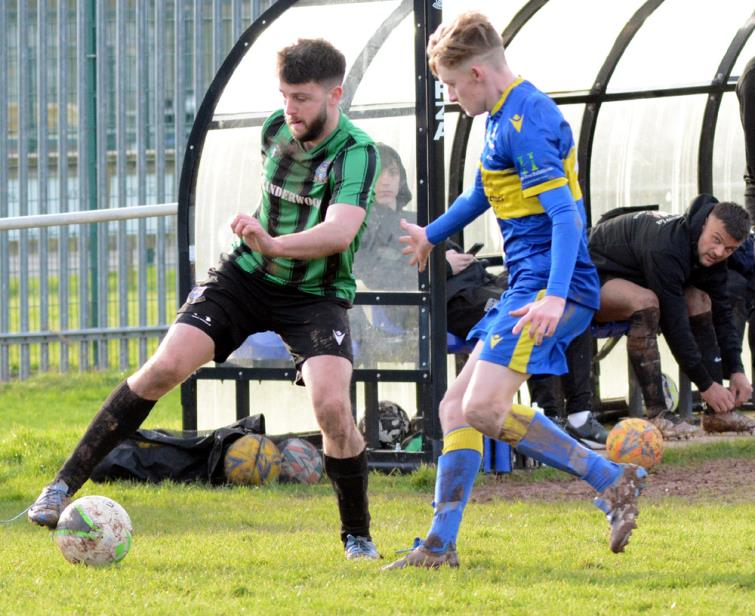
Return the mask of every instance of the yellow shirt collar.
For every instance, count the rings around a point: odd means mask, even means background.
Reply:
[[[507,97],[512,90],[517,86],[525,80],[521,77],[517,77],[504,91],[499,99],[490,112],[491,116],[498,112],[502,107]]]

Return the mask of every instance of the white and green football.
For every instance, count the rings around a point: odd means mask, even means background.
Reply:
[[[101,496],[84,496],[70,503],[61,514],[56,528],[53,533],[56,542],[66,560],[72,563],[98,567],[120,562],[127,555],[132,543],[132,525],[129,515],[121,505],[109,498]]]

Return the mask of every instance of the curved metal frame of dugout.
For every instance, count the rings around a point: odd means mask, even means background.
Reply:
[[[420,306],[419,368],[414,370],[354,369],[354,380],[365,385],[367,437],[371,467],[408,469],[423,461],[433,461],[439,454],[441,434],[437,408],[446,386],[445,264],[442,250],[433,251],[430,274],[420,274],[418,292],[357,293],[356,304]],[[354,67],[367,67],[393,27],[412,10],[416,27],[414,53],[416,88],[414,109],[350,110],[351,99],[364,73],[358,68],[352,69],[345,79],[344,110],[353,118],[414,114],[416,119],[416,197],[418,221],[422,225],[441,214],[445,208],[444,147],[441,126],[444,111],[460,111],[458,106],[444,104],[442,92],[427,66],[425,51],[427,38],[442,20],[440,3],[429,0],[404,0],[365,44]],[[585,104],[578,144],[579,173],[587,215],[590,221],[590,159],[599,111],[603,102],[697,94],[708,94],[700,135],[698,163],[698,185],[700,192],[712,192],[713,136],[722,95],[735,89],[729,75],[736,60],[755,26],[755,12],[736,32],[710,83],[665,89],[607,93],[607,85],[623,53],[647,18],[662,4],[664,0],[647,0],[626,23],[602,65],[589,91],[568,93],[552,97],[559,105]],[[180,180],[178,200],[178,233],[180,294],[185,298],[194,281],[193,261],[189,258],[193,247],[195,191],[200,159],[206,135],[212,124],[214,110],[226,84],[246,53],[265,29],[288,9],[298,4],[318,4],[312,0],[279,0],[243,33],[219,69],[200,106],[188,141]],[[424,418],[426,450],[416,454],[378,450],[377,383],[392,381],[417,383],[417,410]],[[292,368],[243,368],[218,366],[199,369],[182,387],[183,429],[192,430],[197,426],[196,379],[232,380],[236,382],[237,417],[249,414],[249,380],[292,380]],[[463,174],[472,119],[460,113],[453,140],[449,165],[449,204],[462,190]],[[529,0],[502,31],[505,46],[549,0]]]
[[[730,80],[731,72],[740,54],[755,28],[755,10],[736,32],[726,50],[710,83],[673,88],[607,93],[609,82],[623,54],[648,17],[663,4],[664,0],[647,0],[637,10],[620,32],[597,74],[590,90],[553,96],[553,100],[560,105],[585,104],[577,148],[579,179],[589,224],[592,222],[590,164],[599,111],[603,102],[700,94],[708,94],[701,125],[698,153],[698,192],[714,194],[713,177],[713,151],[714,137],[722,95],[735,89],[735,82]],[[449,204],[462,190],[467,147],[473,119],[461,113],[454,136],[449,167]],[[522,7],[501,33],[505,47],[527,23],[549,0],[531,0]],[[680,412],[684,416],[689,416],[692,406],[690,379],[679,369]],[[639,391],[630,380],[630,412],[637,414],[642,404]],[[599,369],[596,363],[593,384],[595,404],[600,402]],[[501,264],[501,257],[485,257],[492,264]],[[455,240],[463,246],[463,234]],[[607,346],[600,356],[605,356],[611,349]]]

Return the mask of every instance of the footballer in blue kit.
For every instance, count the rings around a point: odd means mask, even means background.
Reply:
[[[600,285],[596,270],[590,261],[585,233],[586,219],[576,172],[574,141],[569,127],[554,102],[528,82],[518,77],[504,92],[487,119],[485,141],[475,186],[468,196],[474,211],[493,209],[503,236],[509,277],[509,288],[498,307],[488,313],[470,333],[470,338],[486,341],[479,358],[508,366],[515,371],[530,374],[561,374],[566,372],[565,352],[569,342],[586,328],[598,306]],[[526,328],[516,335],[511,333],[518,319],[508,313],[540,299],[546,295],[566,298],[566,307],[553,336],[545,337],[536,347]],[[427,228],[428,240],[435,245],[445,231],[439,220]]]
[[[442,454],[438,460],[433,518],[429,532],[408,554],[385,568],[459,566],[456,542],[464,510],[482,461],[482,435],[505,441],[529,457],[584,479],[598,492],[594,503],[606,514],[610,527],[609,547],[614,553],[623,551],[636,524],[638,497],[647,473],[637,466],[613,463],[580,444],[549,419],[528,406],[515,403],[516,393],[531,374],[563,374],[567,368],[565,353],[570,341],[586,329],[599,305],[600,281],[589,257],[585,230],[586,218],[576,171],[574,142],[571,129],[552,100],[509,69],[500,35],[485,16],[472,10],[441,26],[430,36],[427,52],[431,71],[446,87],[448,98],[470,116],[488,113],[484,146],[474,184],[456,199],[447,212],[423,228],[402,220],[404,252],[422,271],[433,247],[492,208],[503,237],[510,286],[497,305],[468,334],[478,341],[464,368],[449,387],[438,409],[444,436]]]

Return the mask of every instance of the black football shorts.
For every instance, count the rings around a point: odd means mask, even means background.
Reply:
[[[344,357],[353,363],[351,335],[347,311],[350,305],[342,300],[314,295],[267,281],[258,275],[245,272],[229,261],[222,261],[219,267],[210,270],[207,279],[194,287],[179,310],[175,322],[191,325],[200,329],[212,338],[215,344],[214,360],[220,364],[252,334],[269,330],[279,334],[292,355],[298,370],[309,357],[324,355]]]

